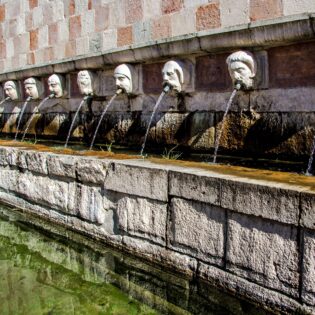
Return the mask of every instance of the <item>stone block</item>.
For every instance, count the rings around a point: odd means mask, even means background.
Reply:
[[[18,184],[19,175],[20,175],[18,170],[2,169],[0,171],[1,176],[0,177],[0,188],[5,191],[8,192],[17,192],[18,190],[17,186],[18,188],[17,182]]]
[[[47,163],[48,173],[49,175],[58,176],[69,178],[76,178],[76,164],[78,160],[78,158],[74,156],[63,155],[49,154],[47,157]]]
[[[237,25],[244,24],[249,22],[249,1],[245,0],[238,1],[237,5],[234,4],[236,3],[232,0],[228,0],[220,3],[220,11],[222,27],[227,27]]]
[[[303,264],[302,287],[302,301],[308,305],[315,306],[315,235],[314,231],[310,232],[304,231],[304,241]]]
[[[227,251],[227,269],[241,277],[263,286],[283,292],[295,298],[299,296],[299,253],[297,239],[297,230],[295,227],[281,224],[259,218],[234,213],[230,213],[228,218]]]
[[[270,88],[285,88],[301,86],[303,87],[308,86],[315,86],[315,61],[313,57],[313,53],[315,48],[315,43],[306,43],[289,46],[273,48],[268,51],[270,70]],[[287,64],[294,64],[294,67],[288,67]],[[285,58],[286,62],[286,65],[282,62]]]
[[[99,159],[93,158],[79,158],[77,162],[77,176],[78,180],[87,183],[91,183],[103,185],[105,179],[107,175],[108,169],[110,165],[110,161],[106,160]]]
[[[169,170],[169,185],[170,189],[169,193],[170,195],[183,198],[207,203],[218,206],[220,205],[220,179],[211,176],[208,172],[200,170],[192,169],[187,170],[186,168],[177,171],[173,170]]]
[[[300,222],[301,226],[314,230],[315,230],[315,194],[312,192],[301,192],[301,220]]]
[[[171,26],[171,19],[169,15],[165,15],[163,16],[158,18],[152,19],[151,28],[151,38],[154,40],[158,40],[158,39],[171,37],[172,33]]]
[[[53,180],[47,177],[40,176],[34,175],[31,173],[20,173],[17,184],[17,193],[21,196],[28,201],[42,205],[46,206],[54,210],[62,211],[63,212],[67,212],[67,207],[69,191],[69,184],[65,182]]]
[[[302,311],[302,313],[311,314],[306,308],[302,307],[300,303],[279,292],[274,291],[230,273],[216,267],[200,262],[198,270],[200,277],[217,288],[222,288],[239,297],[243,296],[256,304],[266,307],[267,305],[267,312],[269,308],[290,314],[296,312]],[[246,308],[246,313],[250,314]],[[257,314],[257,308],[256,312],[251,314]]]
[[[118,200],[117,207],[117,213],[119,220],[119,229],[124,232],[132,236],[136,236],[147,239],[151,242],[157,243],[161,245],[165,245],[166,238],[167,204],[159,201],[153,201],[143,198],[138,197],[124,196]]]
[[[100,32],[106,30],[109,26],[109,10],[108,6],[99,6],[95,11],[95,32]]]
[[[175,13],[172,16],[171,22],[172,32],[172,36],[176,36],[181,35],[194,33],[196,31],[195,26],[195,14],[194,10],[189,9],[185,9]]]
[[[82,13],[81,17],[82,19],[82,36],[86,36],[92,33],[94,33],[95,29],[95,17],[98,11],[97,9],[96,12],[94,10],[90,10]],[[104,18],[105,20],[105,17]]]
[[[291,21],[289,18],[285,19],[278,19],[274,20],[251,22],[249,28],[251,40],[250,46],[258,46],[262,45],[264,46],[287,43],[293,42],[304,41],[313,38],[313,33],[309,18],[308,16],[304,16],[297,19],[295,21],[293,17]],[[282,67],[279,65],[280,69]]]
[[[143,2],[140,0],[127,0],[125,3],[125,23],[128,24],[132,24],[143,19]]]
[[[302,14],[306,12],[315,12],[315,3],[311,1],[307,0],[293,0],[295,1],[289,0],[284,0],[282,1],[283,5],[283,13],[285,16],[289,15],[298,14]]]
[[[83,185],[78,185],[76,192],[78,200],[77,209],[77,215],[81,218],[98,224],[102,224],[105,222],[105,218],[110,219],[113,223],[113,214],[114,213],[110,212],[111,217],[108,218],[106,215],[106,211],[102,189],[99,187],[91,187]]]
[[[140,163],[143,161],[129,161],[125,163],[121,162],[111,162],[108,168],[107,174],[105,178],[104,185],[105,189],[142,197],[152,199],[163,201],[168,201],[168,182],[167,171],[162,169],[156,165],[151,165]]]
[[[115,29],[108,29],[110,30],[105,30],[102,34],[102,51],[104,51],[112,49],[117,47],[117,30]]]
[[[167,249],[156,244],[152,244],[147,241],[127,236],[123,236],[123,240],[122,242],[125,249],[128,249],[128,251],[136,255],[159,264],[161,264],[165,267],[170,267],[173,269],[178,270],[184,273],[190,277],[194,275],[197,269],[197,260],[193,258],[183,254],[174,252]]]
[[[81,17],[80,15],[78,16],[71,16],[69,19],[69,41],[74,40],[79,37],[81,36],[81,27],[82,29],[81,21]]]
[[[133,43],[133,39],[132,26],[128,26],[124,27],[121,27],[117,29],[117,47],[130,45]]]
[[[252,0],[250,3],[249,13],[251,22],[252,21],[267,19],[270,19],[282,16],[282,12],[283,10],[282,5],[282,1],[278,0],[268,0],[262,1],[256,0]]]
[[[0,166],[6,166],[8,165],[7,154],[7,149],[4,147],[0,147]]]
[[[58,73],[66,73],[71,72],[75,70],[75,65],[73,61],[66,61],[68,62],[55,63],[53,66],[53,72]]]
[[[231,80],[228,72],[228,68],[226,63],[226,59],[229,54],[220,54],[216,55],[202,56],[196,58],[196,88],[199,92],[204,90],[214,92],[231,90]]]
[[[137,43],[146,43],[151,39],[150,34],[151,36],[151,27],[150,22],[148,19],[147,21],[143,21],[135,22],[133,25],[133,34],[134,42]]]
[[[209,4],[198,7],[196,13],[196,27],[197,31],[207,30],[209,29],[218,28],[221,26],[220,15],[220,10],[219,3],[215,2]]]
[[[143,72],[143,89],[145,94],[154,93],[161,93],[162,87],[163,78],[162,77],[162,69],[164,64],[162,63],[155,63],[151,64],[145,64],[142,66]]]
[[[248,28],[248,24],[244,25],[226,28],[225,27],[224,32],[216,30],[212,30],[202,31],[197,35],[200,39],[200,48],[205,51],[213,53],[213,51],[218,50],[222,51],[223,50],[231,50],[244,49],[244,47],[250,47],[254,45],[252,41],[251,34],[250,30]]]
[[[27,151],[20,151],[19,160],[20,158],[20,166],[23,167],[23,163],[25,163],[25,167],[23,168],[27,168],[29,171],[42,174],[48,174],[47,163],[47,157],[48,157],[50,153],[45,152]]]
[[[214,206],[212,206],[198,202],[188,201],[178,198],[173,198],[171,202],[171,224],[169,232],[170,248],[174,249],[174,250],[216,265],[223,266],[224,252],[226,221],[226,213],[224,209]]]
[[[262,91],[254,91],[250,93],[250,102],[251,108],[257,112],[308,112],[313,111],[315,104],[315,92],[313,87],[297,87],[293,88],[282,88],[270,89]]]
[[[235,181],[231,178],[230,180],[221,180],[221,206],[230,210],[255,216],[277,221],[283,223],[297,225],[299,224],[299,197],[300,191],[289,189],[284,184],[278,183],[271,184],[265,183],[263,184],[255,180],[247,179]]]

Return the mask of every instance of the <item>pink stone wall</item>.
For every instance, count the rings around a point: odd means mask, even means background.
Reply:
[[[88,54],[105,52],[109,49],[187,34],[194,32],[228,27],[255,21],[308,12],[315,12],[315,0],[240,0],[236,2],[231,0],[103,0],[1,0],[0,5],[0,72],[8,72],[29,65],[38,65],[61,60],[77,56],[83,56]]]

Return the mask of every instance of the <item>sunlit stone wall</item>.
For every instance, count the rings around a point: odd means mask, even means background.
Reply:
[[[213,1],[201,0],[53,0],[2,0],[0,6],[0,71],[5,72],[18,69],[25,66],[36,65],[78,56],[83,56],[88,54],[105,52],[114,48],[143,43],[206,30],[218,30],[232,26],[297,14],[315,11],[315,2],[311,0],[240,0],[236,2],[229,0],[217,0]]]

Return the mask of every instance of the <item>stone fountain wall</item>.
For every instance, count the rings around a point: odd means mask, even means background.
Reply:
[[[210,170],[158,164],[143,160],[118,160],[62,155],[19,148],[0,147],[0,200],[50,221],[62,225],[103,241],[115,247],[187,274],[192,277],[196,276],[206,279],[215,285],[270,308],[290,314],[298,309],[315,313],[315,223],[314,192],[311,188],[277,182],[251,179],[222,174]]]
[[[111,107],[102,125],[97,139],[97,143],[114,143],[140,148],[153,107],[161,91],[161,68],[168,59],[177,59],[184,62],[186,75],[185,92],[177,97],[169,96],[164,99],[154,121],[148,137],[148,150],[159,147],[162,151],[167,146],[181,145],[181,150],[212,152],[215,135],[221,126],[223,113],[232,88],[225,61],[228,54],[237,49],[247,49],[254,53],[258,65],[258,69],[254,91],[238,93],[227,119],[221,143],[221,153],[255,156],[282,156],[290,159],[307,158],[310,152],[314,133],[315,83],[314,34],[314,15],[304,14],[270,20],[258,21],[236,26],[207,31],[114,49],[109,52],[99,53],[48,64],[26,67],[18,70],[0,74],[0,83],[9,80],[18,80],[22,91],[22,80],[30,76],[35,76],[41,79],[47,90],[47,77],[54,72],[65,76],[67,83],[67,98],[60,100],[49,100],[43,107],[40,115],[34,120],[30,130],[31,138],[52,138],[64,141],[74,114],[82,97],[79,93],[76,81],[76,73],[83,69],[89,69],[96,74],[98,88],[92,105],[84,107],[73,136],[88,143],[95,129],[100,113],[115,90],[114,81],[112,77],[114,67],[123,62],[132,64],[136,68],[134,80],[137,84],[137,89],[131,97],[119,96]],[[1,105],[0,127],[3,135],[14,135],[16,124],[25,96],[19,101],[9,101]],[[28,107],[22,122],[23,129],[38,102],[32,102]]]

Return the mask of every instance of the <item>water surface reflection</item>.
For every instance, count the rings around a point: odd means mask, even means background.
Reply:
[[[190,280],[162,270],[107,248],[102,245],[64,228],[50,226],[44,221],[26,216],[13,209],[0,206],[0,296],[1,314],[33,314],[112,314],[118,315],[141,314],[145,315],[162,314],[267,314],[265,312],[248,303],[229,296],[214,289],[203,283]]]

